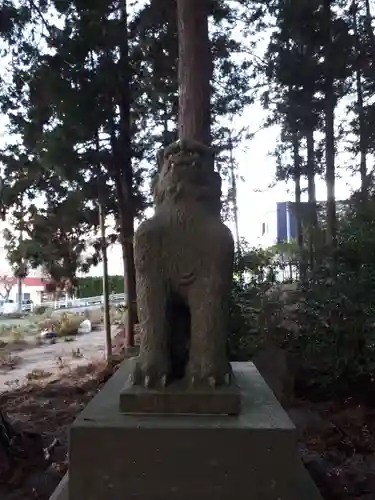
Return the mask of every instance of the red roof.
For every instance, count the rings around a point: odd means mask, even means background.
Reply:
[[[30,287],[36,286],[37,287],[44,287],[45,283],[42,278],[34,277],[27,277],[23,279],[23,284]]]

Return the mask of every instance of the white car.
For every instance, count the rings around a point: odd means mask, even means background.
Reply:
[[[11,299],[6,299],[8,300],[1,300],[0,303],[0,313],[4,315],[13,314],[17,312],[18,310],[18,305],[15,301]]]

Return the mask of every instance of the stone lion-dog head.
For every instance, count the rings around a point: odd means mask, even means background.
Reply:
[[[214,153],[212,149],[194,141],[179,140],[158,153],[158,173],[153,182],[153,194],[156,207],[170,205],[198,203],[214,213],[220,214],[221,206],[221,177],[214,169]]]

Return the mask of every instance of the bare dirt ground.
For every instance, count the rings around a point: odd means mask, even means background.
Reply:
[[[18,346],[13,345],[8,348],[0,349],[1,358],[0,367],[0,392],[7,390],[16,388],[26,383],[31,379],[40,378],[51,381],[55,378],[60,378],[61,374],[67,369],[72,369],[78,366],[86,365],[95,360],[103,360],[105,353],[105,334],[102,327],[89,333],[76,336],[69,342],[62,340],[51,343],[47,342],[38,346],[29,346],[23,343]],[[117,327],[112,328],[113,337],[119,328]]]

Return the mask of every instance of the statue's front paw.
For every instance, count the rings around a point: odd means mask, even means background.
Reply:
[[[230,367],[215,370],[216,369],[210,369],[208,370],[195,367],[191,364],[188,368],[186,376],[187,378],[188,385],[192,387],[207,386],[213,388],[221,386],[226,386],[230,385],[231,381],[231,372]]]
[[[168,385],[169,371],[167,363],[161,362],[155,363],[157,362],[137,362],[131,381],[133,385],[137,385],[142,386],[146,388],[164,388]]]

